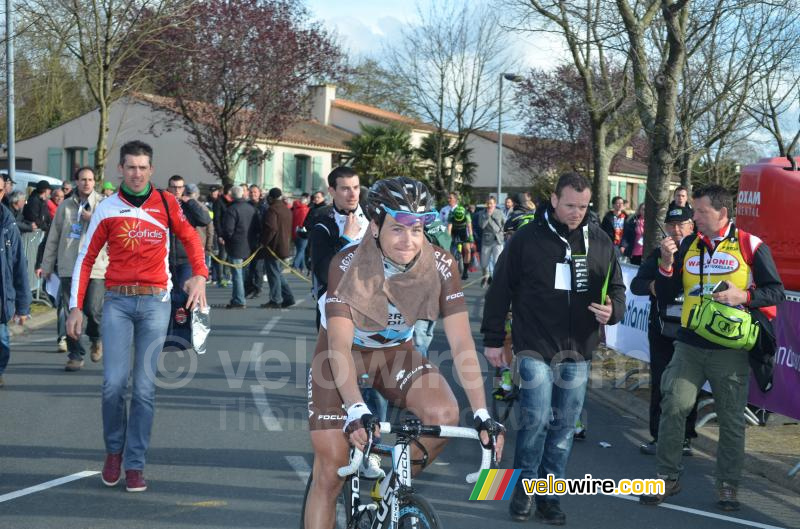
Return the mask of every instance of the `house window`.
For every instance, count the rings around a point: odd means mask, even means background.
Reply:
[[[260,187],[262,186],[261,176],[262,168],[261,153],[257,151],[253,151],[248,157],[247,164],[247,170],[246,181],[248,185],[256,185]]]
[[[67,165],[67,178],[72,179],[76,171],[81,167],[88,165],[88,149],[84,147],[71,147],[65,149]]]
[[[295,176],[294,189],[299,190],[302,192],[306,191],[306,183],[308,180],[310,160],[310,157],[305,155],[295,155]]]

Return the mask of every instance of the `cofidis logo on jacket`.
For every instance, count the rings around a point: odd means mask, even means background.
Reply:
[[[151,244],[157,243],[162,241],[164,236],[163,232],[157,229],[142,227],[140,221],[124,221],[121,227],[121,233],[117,235],[120,239],[124,239],[123,243],[125,249],[131,248],[132,249],[143,242]]]

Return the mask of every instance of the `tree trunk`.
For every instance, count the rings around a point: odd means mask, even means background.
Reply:
[[[593,126],[591,131],[592,135],[593,170],[592,189],[594,208],[600,219],[604,216],[608,208],[609,196],[609,184],[608,180],[609,174],[610,157],[606,146],[607,132],[604,126]]]
[[[105,101],[101,101],[98,108],[99,116],[98,135],[96,145],[95,160],[94,164],[95,172],[95,177],[98,182],[104,181],[105,175],[105,164],[108,156],[106,139],[108,134],[109,126],[109,108]],[[73,168],[68,168],[70,179]]]

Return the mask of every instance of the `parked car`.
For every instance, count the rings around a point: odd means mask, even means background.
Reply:
[[[24,191],[28,195],[30,190],[28,188],[35,188],[38,182],[42,180],[48,181],[53,188],[61,187],[63,183],[61,179],[56,178],[28,171],[15,171],[14,176],[14,190]],[[4,170],[0,171],[0,174],[7,174],[8,170]]]

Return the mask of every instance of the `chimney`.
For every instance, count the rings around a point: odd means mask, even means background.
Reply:
[[[330,125],[331,102],[335,99],[336,91],[336,85],[330,84],[323,84],[310,87],[312,103],[311,113],[311,117],[324,125]]]
[[[630,145],[626,147],[625,155],[627,159],[633,159],[634,153],[634,148]]]

